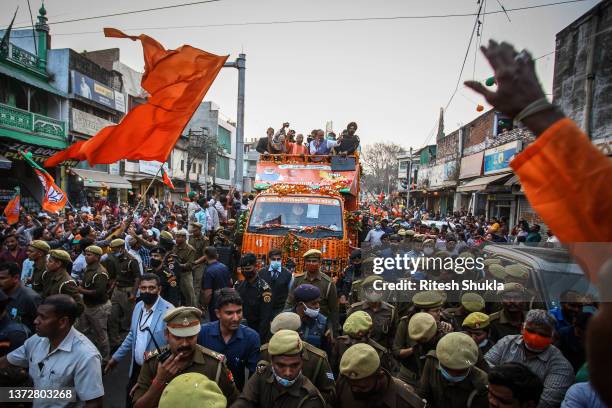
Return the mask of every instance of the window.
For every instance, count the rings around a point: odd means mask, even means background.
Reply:
[[[199,170],[198,168],[198,174],[202,174],[202,165],[201,162],[198,166]]]
[[[218,178],[228,180],[230,179],[229,174],[230,173],[229,168],[229,158],[223,156],[217,155],[217,161],[215,170],[217,179]]]
[[[181,160],[181,162],[180,167],[182,173],[184,170],[184,160]]]
[[[226,150],[228,152],[227,153],[231,154],[231,132],[223,127],[219,126],[218,129],[218,139],[217,137],[219,147]]]
[[[410,162],[406,161],[400,161],[399,165],[399,169],[402,170],[406,170],[408,167],[408,163]]]

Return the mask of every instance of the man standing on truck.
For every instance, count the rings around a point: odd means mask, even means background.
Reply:
[[[338,303],[336,288],[330,277],[320,271],[322,252],[316,249],[310,249],[303,255],[305,272],[295,277],[287,299],[286,310],[295,306],[294,290],[302,284],[307,283],[316,286],[321,291],[320,312],[330,320],[333,337],[337,336],[339,320]]]

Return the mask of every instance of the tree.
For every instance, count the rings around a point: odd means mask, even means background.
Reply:
[[[394,143],[378,143],[364,147],[362,155],[363,177],[363,185],[367,191],[377,194],[381,192],[388,194],[396,190],[398,171],[398,166],[397,155],[403,152],[402,147]]]

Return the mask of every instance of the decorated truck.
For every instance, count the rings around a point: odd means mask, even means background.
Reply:
[[[322,251],[322,271],[334,277],[347,266],[350,251],[358,246],[358,231],[360,227],[357,213],[360,184],[359,155],[343,156],[266,155],[261,155],[257,167],[254,188],[258,193],[249,211],[245,213],[239,228],[243,230],[242,253],[252,252],[256,255],[260,264],[268,264],[268,252],[273,248],[281,249],[283,256],[283,265],[301,274],[303,266],[302,254],[313,247]]]

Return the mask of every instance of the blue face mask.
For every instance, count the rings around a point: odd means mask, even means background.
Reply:
[[[281,261],[272,261],[271,260],[270,265],[273,270],[279,271],[281,268]]]
[[[469,370],[465,375],[461,376],[453,376],[440,365],[439,364],[438,368],[445,380],[446,380],[452,383],[457,383],[463,381],[467,376],[469,372]]]
[[[295,379],[291,380],[288,380],[279,376],[275,371],[273,367],[272,366],[272,371],[275,378],[278,383],[282,386],[286,388],[291,387],[297,380],[301,375],[301,372],[297,375]]]

